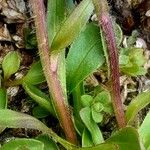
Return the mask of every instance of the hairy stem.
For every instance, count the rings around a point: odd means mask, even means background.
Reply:
[[[71,114],[68,108],[65,103],[65,97],[62,90],[61,85],[59,81],[57,73],[58,65],[58,56],[56,55],[51,55],[48,42],[48,38],[46,24],[45,13],[45,9],[43,0],[30,0],[32,6],[35,19],[36,32],[40,57],[46,79],[49,89],[49,91],[52,97],[53,102],[52,102],[56,111],[58,118],[66,136],[67,140],[72,143],[77,144],[77,141],[76,134],[71,116]]]
[[[119,68],[118,51],[116,45],[115,37],[114,33],[111,19],[109,15],[109,13],[108,4],[106,0],[93,0],[97,13],[99,24],[103,31],[107,47],[108,51],[109,63],[110,68],[111,86],[111,91],[112,101],[114,109],[115,114],[119,128],[122,128],[126,126],[125,116],[121,99],[120,90],[120,82],[119,78],[120,76],[119,72]]]

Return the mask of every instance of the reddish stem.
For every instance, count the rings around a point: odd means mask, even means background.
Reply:
[[[110,70],[111,84],[111,90],[112,102],[115,114],[118,124],[119,128],[122,128],[126,126],[124,111],[121,99],[120,88],[120,80],[119,67],[118,52],[116,44],[115,37],[114,33],[111,19],[108,12],[108,5],[106,1],[104,0],[94,0],[94,4],[99,4],[94,6],[97,8],[99,24],[101,27],[105,38],[108,51],[109,62]]]
[[[43,70],[46,78],[49,89],[49,91],[52,97],[54,107],[58,116],[58,118],[63,129],[65,133],[67,140],[72,143],[77,144],[77,139],[76,134],[71,116],[70,112],[68,108],[65,103],[65,96],[63,95],[63,91],[61,87],[60,81],[59,81],[57,73],[58,65],[58,57],[54,55],[50,55],[50,51],[48,42],[48,38],[46,24],[45,11],[45,7],[43,1],[44,0],[31,0],[32,8],[33,8],[33,12],[35,15],[35,20],[36,32],[38,43],[38,47],[42,65],[43,66]]]

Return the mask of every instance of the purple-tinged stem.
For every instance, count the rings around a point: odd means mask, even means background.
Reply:
[[[106,0],[93,0],[97,13],[99,24],[104,34],[104,36],[106,43],[108,51],[109,63],[110,68],[111,86],[111,92],[112,102],[115,114],[119,128],[122,128],[126,126],[126,122],[124,112],[123,105],[121,100],[120,87],[120,79],[119,81],[120,76],[119,69],[119,65],[118,52],[115,39],[115,35],[114,33],[111,19],[109,15],[108,4]]]
[[[33,12],[35,16],[35,22],[37,39],[38,43],[38,47],[41,61],[46,79],[49,89],[49,91],[52,97],[53,103],[55,109],[60,123],[63,129],[65,134],[68,141],[74,144],[77,144],[77,139],[75,130],[71,116],[71,114],[68,108],[65,103],[65,97],[63,94],[63,90],[61,89],[61,85],[57,75],[58,65],[58,57],[54,55],[52,55],[51,56],[48,42],[48,38],[46,25],[45,10],[44,1],[42,0],[30,0],[33,10]]]

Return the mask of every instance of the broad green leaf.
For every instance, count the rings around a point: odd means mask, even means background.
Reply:
[[[24,82],[26,82],[33,85],[37,85],[38,84],[46,81],[44,76],[42,66],[40,61],[33,63],[30,69],[27,74],[24,78]]]
[[[103,111],[107,113],[110,113],[110,115],[113,111],[111,99],[110,93],[107,91],[103,91],[101,92],[94,98],[94,102],[98,102],[102,104],[103,106]]]
[[[91,115],[91,109],[88,107],[84,107],[86,108],[81,109],[80,114],[80,116],[85,125],[89,131],[92,137],[93,143],[96,145],[101,143],[104,142],[102,134],[98,126],[92,118]]]
[[[21,57],[20,56],[18,52],[12,51],[14,52],[9,52],[4,58],[2,62],[2,67],[4,74],[4,78],[6,81],[9,77],[10,78],[11,75],[17,72],[20,66]]]
[[[143,143],[147,150],[148,146],[150,149],[150,111],[146,116],[144,120],[139,129],[139,131],[140,139],[141,139]]]
[[[4,109],[7,108],[7,101],[8,101],[6,89],[0,88],[0,109]]]
[[[16,128],[21,128],[34,129],[39,130],[43,132],[43,134],[47,134],[51,137],[58,142],[67,149],[70,150],[76,150],[77,148],[76,146],[68,142],[60,137],[44,124],[35,118],[26,114],[21,113],[17,112],[7,109],[1,109],[0,112],[0,125],[1,127]]]
[[[92,138],[90,133],[86,128],[83,130],[82,137],[82,147],[91,147],[95,144],[92,142]]]
[[[33,85],[27,83],[23,83],[23,87],[30,97],[35,101],[42,107],[46,109],[48,111],[54,116],[56,116],[55,113],[55,112],[52,105],[49,97],[44,93],[36,87]]]
[[[96,112],[96,111],[92,109],[91,111],[93,120],[97,123],[100,123],[103,119],[103,114],[99,112]]]
[[[47,13],[47,23],[48,33],[49,43],[52,43],[54,37],[60,28],[60,26],[62,23],[65,17],[65,0],[48,0]]]
[[[43,144],[44,142],[44,150],[59,150],[58,146],[56,144],[49,136],[45,135],[41,135],[36,138],[36,139],[42,142]]]
[[[148,92],[144,92],[140,94],[132,100],[130,104],[128,106],[126,112],[126,119],[128,124],[132,124],[133,121],[138,112],[145,107],[150,103],[150,91],[146,91]]]
[[[44,148],[44,144],[41,142],[37,140],[33,139],[28,139],[22,138],[24,139],[18,139],[12,140],[5,144],[0,148],[2,150],[13,150],[11,149],[16,150],[45,150]]]
[[[141,148],[139,138],[138,132],[136,131],[137,130],[131,127],[127,127],[125,128],[124,128],[119,131],[107,140],[106,139],[106,143],[111,144],[115,144],[119,146],[119,150],[125,150],[129,149],[134,150],[141,150]]]
[[[93,5],[91,1],[92,0],[83,0],[74,10],[66,20],[65,20],[60,29],[57,33],[52,43],[51,48],[53,50],[57,50],[57,51],[61,50],[66,47],[69,46],[78,35],[79,33],[85,25],[90,17],[93,11]]]
[[[130,51],[129,55],[130,55],[131,62],[135,63],[136,64],[139,66],[141,66],[145,64],[146,60],[143,53],[143,49],[136,48],[132,48]]]
[[[100,39],[99,28],[95,25],[92,23],[91,23],[87,25],[86,28],[72,44],[67,57],[67,62],[66,66],[67,72],[67,83],[68,89],[70,92],[82,81],[89,75],[92,73],[103,64],[105,60],[103,54],[102,44]]]
[[[50,115],[50,112],[42,107],[38,106],[37,106],[33,108],[32,113],[34,117],[39,118],[44,118]]]
[[[89,95],[82,95],[81,98],[81,102],[83,107],[91,106],[92,100],[93,102],[93,97]]]
[[[102,144],[92,147],[88,147],[76,149],[79,150],[119,150],[117,145],[113,144],[104,144],[106,143]]]

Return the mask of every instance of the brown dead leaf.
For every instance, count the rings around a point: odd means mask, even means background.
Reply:
[[[6,17],[5,21],[8,23],[21,23],[25,21],[25,9],[26,11],[25,2],[22,0],[2,0],[0,1],[1,11],[1,15],[5,16]]]
[[[4,25],[0,25],[0,41],[11,41],[11,39],[9,31],[8,32],[7,25],[5,23]]]

